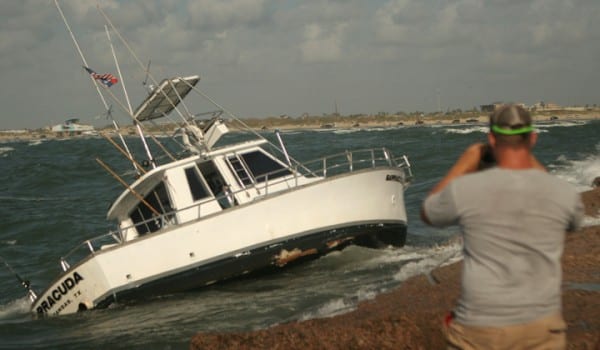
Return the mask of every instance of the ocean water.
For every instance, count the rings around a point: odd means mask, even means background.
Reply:
[[[152,300],[60,317],[37,319],[31,317],[24,291],[11,271],[0,263],[0,349],[188,349],[191,336],[200,331],[225,331],[261,329],[285,322],[332,316],[353,310],[359,302],[396,287],[408,278],[461,258],[460,246],[452,239],[457,235],[457,228],[435,229],[424,226],[418,216],[420,204],[426,194],[470,143],[485,140],[486,127],[474,125],[408,126],[392,128],[286,131],[281,134],[290,155],[299,160],[309,160],[340,151],[376,147],[387,147],[396,155],[407,155],[412,165],[414,180],[404,194],[409,221],[407,245],[403,248],[376,250],[354,247],[260,278],[239,280],[188,293],[158,297]],[[0,256],[23,278],[30,280],[35,290],[40,292],[60,273],[59,258],[80,242],[105,232],[112,226],[104,218],[109,205],[122,192],[122,186],[96,163],[98,157],[121,173],[130,169],[128,176],[132,176],[131,165],[103,138],[77,139],[0,143]],[[538,126],[540,137],[535,153],[553,174],[571,183],[581,191],[588,190],[593,179],[600,174],[600,121],[583,121]],[[265,137],[276,140],[271,132],[264,132]],[[598,224],[596,219],[587,218],[588,224]]]

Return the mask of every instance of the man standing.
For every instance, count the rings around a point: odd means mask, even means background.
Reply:
[[[579,194],[572,186],[547,173],[531,152],[537,140],[530,114],[520,106],[508,105],[500,108],[490,116],[489,145],[497,166],[480,171],[480,161],[484,156],[486,145],[474,144],[465,151],[448,173],[431,191],[422,206],[421,217],[425,223],[440,227],[457,224],[461,227],[464,240],[464,257],[461,286],[461,294],[450,319],[443,328],[450,349],[564,349],[566,345],[566,327],[561,310],[561,285],[562,279],[561,258],[564,245],[565,231],[579,228],[583,215],[583,207]]]

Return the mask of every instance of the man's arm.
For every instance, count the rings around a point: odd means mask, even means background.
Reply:
[[[440,182],[429,192],[428,197],[441,191],[454,179],[463,175],[477,171],[478,169],[483,150],[485,146],[483,143],[475,143],[467,148]],[[431,222],[427,216],[424,209],[424,203],[421,207],[420,214],[422,221],[431,226]]]
[[[429,195],[437,193],[441,191],[454,179],[460,176],[477,171],[481,157],[483,149],[485,145],[482,143],[475,143],[467,148],[441,181],[430,191]]]

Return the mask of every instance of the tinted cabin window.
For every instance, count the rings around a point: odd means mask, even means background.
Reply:
[[[194,167],[185,168],[185,172],[189,187],[194,201],[197,201],[201,199],[205,198],[209,196],[209,194],[203,184],[199,174]]]
[[[258,182],[264,182],[267,178],[270,180],[291,174],[291,172],[280,164],[260,151],[253,152],[240,155],[256,180]]]
[[[153,210],[148,207],[150,206],[162,215],[172,211],[171,203],[164,184],[161,181],[143,200],[147,203],[140,202],[132,212],[130,216],[139,234],[142,235],[149,232],[154,232],[158,230],[162,227],[162,220],[156,216]],[[171,215],[166,215],[163,219],[168,220],[173,216]]]

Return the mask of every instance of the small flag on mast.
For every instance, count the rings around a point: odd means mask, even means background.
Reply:
[[[110,87],[118,82],[118,79],[113,75],[109,73],[103,74],[99,74],[87,67],[83,66],[83,67],[94,79],[98,80],[105,85],[105,86]]]

